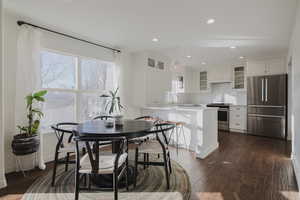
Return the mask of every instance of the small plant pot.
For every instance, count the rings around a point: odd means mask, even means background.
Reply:
[[[27,136],[26,134],[18,134],[14,136],[11,146],[14,154],[17,155],[26,155],[34,153],[38,151],[40,143],[40,141],[38,137],[38,135]]]

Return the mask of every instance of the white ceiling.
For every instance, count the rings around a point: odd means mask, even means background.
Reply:
[[[78,35],[89,39],[125,49],[129,51],[154,50],[167,54],[174,60],[192,65],[196,65],[204,61],[209,64],[235,60],[241,55],[248,58],[271,57],[286,54],[294,20],[297,0],[159,0],[51,0],[6,0],[5,6],[10,10],[44,25]],[[207,26],[206,20],[210,18],[216,18],[216,23]],[[155,37],[159,37],[159,42],[155,43],[150,40]],[[233,45],[238,47],[231,51],[228,47]],[[192,59],[187,59],[186,55],[191,55]]]

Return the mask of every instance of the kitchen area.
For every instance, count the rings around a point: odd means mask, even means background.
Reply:
[[[154,69],[149,67],[144,63],[144,67],[139,67],[139,74],[144,74],[140,79],[139,88],[144,84],[145,97],[141,111],[143,115],[150,115],[159,117],[166,120],[185,121],[184,131],[190,141],[198,141],[198,147],[205,147],[207,153],[198,158],[205,158],[209,153],[218,148],[218,134],[226,134],[226,132],[231,132],[261,136],[285,140],[290,138],[287,128],[288,124],[287,113],[287,66],[285,57],[278,58],[264,59],[259,60],[241,59],[234,63],[213,65],[203,63],[198,66],[175,66],[170,62],[163,71]],[[186,148],[196,152],[201,152],[193,142],[188,142],[189,147]],[[144,60],[139,56],[140,64]],[[150,55],[144,54],[145,60]],[[207,135],[214,136],[207,140]],[[187,146],[182,142],[182,147]],[[215,113],[210,115],[206,113]]]

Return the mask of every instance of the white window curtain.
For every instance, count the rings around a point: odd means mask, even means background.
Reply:
[[[40,59],[40,45],[42,33],[38,30],[32,27],[26,25],[22,25],[19,33],[17,46],[18,50],[18,63],[16,73],[16,82],[15,117],[15,126],[20,125],[26,125],[28,122],[26,114],[27,113],[26,108],[25,96],[40,89],[41,87]],[[29,155],[21,157],[22,167],[26,170],[31,169],[35,167],[36,163],[36,155]],[[40,146],[37,158],[39,168],[45,169],[45,165],[43,160],[42,151],[42,146],[43,142],[40,134]],[[15,131],[18,133],[18,130]]]
[[[121,70],[122,62],[122,54],[120,53],[115,53],[114,56],[114,62],[115,64],[113,70],[114,70],[113,74],[113,78],[114,88],[120,87],[121,80],[120,79]]]

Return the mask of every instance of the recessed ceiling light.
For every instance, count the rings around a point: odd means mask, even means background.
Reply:
[[[157,38],[153,38],[152,41],[154,42],[158,42],[160,40]]]
[[[190,58],[193,57],[189,55],[185,57]]]
[[[236,49],[236,46],[230,46],[230,49]]]
[[[212,24],[215,23],[215,19],[211,18],[212,19],[208,19],[206,23],[208,24]]]
[[[200,64],[205,65],[206,65],[206,62],[203,62]]]
[[[244,59],[244,56],[241,56],[238,58],[243,59]]]

